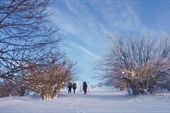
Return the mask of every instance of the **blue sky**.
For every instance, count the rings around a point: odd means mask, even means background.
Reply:
[[[166,0],[51,0],[50,8],[49,9],[54,15],[50,18],[56,27],[57,25],[60,29],[60,32],[65,39],[63,43],[63,46],[68,57],[77,62],[79,69],[78,75],[80,80],[90,82],[88,83],[93,83],[98,82],[92,77],[96,75],[95,74],[92,68],[95,62],[101,59],[107,51],[110,46],[110,42],[109,37],[114,37],[114,35],[119,34],[126,37],[133,35],[137,35],[154,33],[158,34],[163,32],[170,33],[170,1]]]

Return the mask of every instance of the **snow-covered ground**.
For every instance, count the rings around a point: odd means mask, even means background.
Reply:
[[[17,96],[12,97],[0,98],[0,113],[170,113],[170,95],[162,96],[145,96],[131,97],[126,94],[127,93],[121,92],[100,91],[90,91],[92,92],[87,92],[89,93],[85,95],[81,92],[76,92],[76,94],[69,94],[69,95],[65,93],[64,96],[60,97],[56,99],[46,100],[42,100],[38,98],[28,96],[22,97],[15,97]]]

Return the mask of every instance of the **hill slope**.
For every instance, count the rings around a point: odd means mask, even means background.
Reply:
[[[24,97],[12,97],[0,98],[0,113],[170,113],[170,106],[169,108],[170,102],[170,96],[146,96],[132,97],[128,96],[124,93],[120,92],[106,92],[101,91],[97,92],[89,92],[86,96],[82,93],[78,92],[75,94],[64,94],[64,96],[56,99],[46,100],[42,100],[35,98],[26,96]]]

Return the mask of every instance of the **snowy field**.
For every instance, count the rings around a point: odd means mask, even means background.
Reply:
[[[127,93],[119,92],[108,92],[99,91],[97,92],[90,92],[89,91],[87,95],[85,95],[81,92],[76,92],[76,94],[63,94],[65,95],[56,99],[46,100],[42,100],[38,98],[34,97],[27,96],[23,97],[12,97],[0,98],[0,113],[170,113],[170,97],[169,95],[161,96],[145,96],[131,97],[126,94]]]

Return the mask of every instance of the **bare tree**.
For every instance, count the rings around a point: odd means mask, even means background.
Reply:
[[[30,64],[34,62],[44,61],[47,60],[47,52],[52,51],[59,49],[59,45],[62,40],[59,34],[58,33],[58,27],[57,29],[53,27],[49,20],[50,13],[47,10],[49,0],[0,0],[0,66],[0,87],[4,87],[5,85],[10,86],[14,86],[18,89],[16,94],[20,94],[21,95],[25,94],[26,87],[24,86],[23,85],[22,80],[22,76],[27,76],[22,73],[30,68]],[[12,92],[13,88],[9,88],[11,91],[5,91],[9,93],[4,95],[8,95]]]
[[[75,78],[74,68],[76,64],[74,63],[70,60],[64,60],[63,55],[61,54],[54,54],[48,53],[49,57],[46,61],[41,62],[37,62],[29,64],[29,68],[26,69],[28,70],[24,70],[23,75],[25,75],[22,79],[23,84],[26,88],[34,90],[37,94],[41,94],[42,99],[47,99],[57,97],[59,94],[61,89],[64,88],[68,81],[75,79],[74,76]]]
[[[10,79],[16,81],[16,79],[20,78],[20,74],[19,74],[23,69],[21,65],[28,64],[28,62],[32,62],[34,60],[39,60],[45,58],[45,56],[43,56],[44,52],[48,51],[48,49],[54,48],[56,49],[59,45],[59,43],[61,40],[60,36],[56,33],[58,30],[53,29],[52,24],[51,24],[48,19],[50,15],[48,11],[47,13],[48,0],[1,0],[0,3],[0,63],[1,67],[0,78],[6,79]],[[54,37],[54,33],[56,36],[57,37]]]
[[[164,86],[164,88],[167,88],[167,83],[169,83],[170,78],[169,80],[170,75],[169,71],[170,67],[170,40],[169,36],[165,35],[161,35],[163,36],[159,40],[159,38],[155,39],[151,37],[147,36],[138,39],[136,38],[130,38],[125,41],[120,37],[115,38],[117,39],[112,40],[113,47],[111,48],[109,52],[100,63],[100,69],[105,72],[104,73],[102,77],[102,78],[107,80],[111,84],[116,85],[122,87],[126,87],[130,95],[131,94],[135,95],[142,94],[147,94],[147,92],[154,93],[160,86]]]

